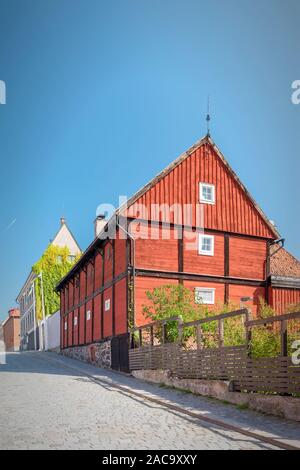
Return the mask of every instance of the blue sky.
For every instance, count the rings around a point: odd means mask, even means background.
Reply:
[[[86,248],[93,238],[93,221],[98,204],[105,202],[117,203],[118,194],[132,194],[205,133],[205,119],[207,95],[211,97],[212,119],[212,136],[244,183],[269,217],[275,221],[281,233],[286,239],[286,247],[300,258],[299,242],[300,106],[291,104],[291,83],[300,77],[299,45],[300,41],[300,4],[298,0],[278,1],[213,0],[209,2],[198,0],[0,0],[0,79],[7,83],[7,104],[0,106],[1,209],[0,230],[1,275],[0,292],[0,319],[4,318],[9,307],[14,305],[16,296],[31,268],[58,229],[60,216],[64,215],[82,248]]]

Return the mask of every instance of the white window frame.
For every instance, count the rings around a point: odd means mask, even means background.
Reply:
[[[89,309],[86,313],[86,320],[89,321],[91,317],[91,312]]]
[[[105,311],[109,311],[110,309],[110,299],[111,298],[105,300]]]
[[[208,256],[214,256],[214,235],[200,234],[198,240],[198,254]],[[203,238],[206,238],[211,240],[211,251],[202,250],[202,242]]]
[[[199,196],[200,202],[201,203],[215,205],[215,185],[208,183],[200,182],[199,185],[199,192],[200,198]],[[203,197],[203,189],[204,187],[208,187],[212,189],[212,200],[208,200]]]
[[[195,290],[195,302],[196,304],[209,305],[214,305],[215,303],[215,288],[203,287],[196,287]],[[208,301],[198,302],[196,298],[196,296],[197,292],[202,292],[204,291],[212,293],[212,301]]]

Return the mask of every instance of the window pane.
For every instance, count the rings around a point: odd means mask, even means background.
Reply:
[[[196,288],[195,291],[195,302],[198,303],[209,304],[213,304],[214,302],[214,291],[211,289],[206,289]]]

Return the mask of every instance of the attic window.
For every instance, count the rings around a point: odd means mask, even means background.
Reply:
[[[203,183],[201,182],[199,186],[200,194],[200,202],[202,203],[211,204],[215,204],[215,187],[213,184]]]

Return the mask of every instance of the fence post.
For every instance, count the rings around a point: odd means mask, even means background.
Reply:
[[[287,322],[288,321],[284,320],[282,321],[281,322],[281,356],[285,356],[285,358],[288,354],[287,328]]]
[[[222,320],[218,320],[218,324],[219,340],[219,347],[223,347],[224,343],[224,321]]]
[[[143,340],[142,339],[142,331],[143,330],[139,329],[139,347],[142,347]]]
[[[196,337],[197,345],[197,349],[201,349],[202,335],[202,330],[200,325],[197,325],[196,328]]]
[[[252,332],[251,327],[247,326],[245,328],[245,334],[247,353],[248,357],[252,356],[251,355],[251,348]],[[250,311],[251,310],[247,309],[246,317],[246,321],[247,323],[250,319]]]
[[[178,321],[177,326],[178,324],[178,343],[181,347],[183,336],[183,325],[182,327],[183,322],[182,319],[179,318]]]
[[[162,325],[162,343],[164,344],[166,341],[166,325],[164,322]]]
[[[153,327],[152,325],[150,329],[150,334],[151,344],[153,347],[154,343],[154,334]]]

